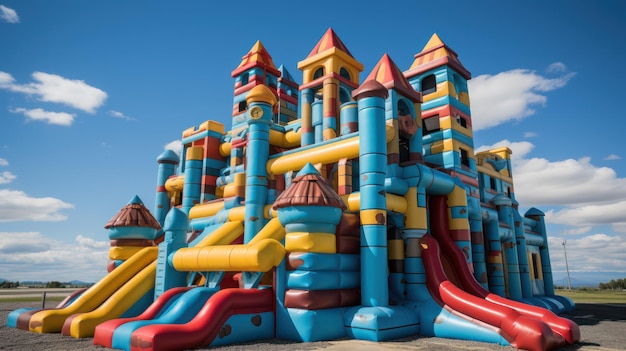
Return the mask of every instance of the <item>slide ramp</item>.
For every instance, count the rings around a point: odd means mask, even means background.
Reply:
[[[95,328],[100,324],[106,321],[120,317],[127,311],[141,300],[140,311],[143,311],[153,300],[153,290],[155,283],[157,261],[156,256],[151,263],[133,277],[125,284],[115,291],[108,299],[95,309],[78,315],[74,315],[66,319],[63,326],[62,331],[64,335],[70,335],[77,338],[90,337],[94,336]],[[224,245],[230,243],[243,233],[243,226],[241,221],[227,222],[202,239],[197,242],[196,246]]]
[[[190,322],[200,311],[212,295],[213,295],[220,289],[216,288],[210,288],[198,287],[178,294],[169,300],[171,301],[161,313],[153,319],[149,320],[137,320],[126,323],[118,327],[114,332],[111,338],[111,347],[117,349],[130,350],[132,334],[138,329],[149,325],[172,324],[184,324]]]
[[[165,306],[168,300],[177,299],[170,306],[180,305],[182,309],[192,311],[197,315],[190,321],[172,317],[171,313],[160,313],[154,305],[147,309],[151,312],[131,320],[111,321],[101,326],[94,343],[104,346],[110,344],[117,348],[127,349],[168,349],[169,346],[162,346],[161,335],[184,335],[185,340],[189,339],[189,344],[176,344],[178,348],[195,347],[210,344],[220,330],[223,323],[230,317],[243,314],[267,312],[273,315],[274,307],[274,296],[271,290],[245,289],[225,289],[218,292],[207,301],[202,310],[198,311],[183,297],[200,288],[195,288],[189,292],[180,293],[171,289],[164,294],[169,295],[155,301],[155,305]],[[211,242],[211,246],[180,249],[173,256],[172,263],[177,270],[184,271],[267,272],[284,260],[285,251],[279,241],[284,238],[285,232],[278,219],[274,218],[267,223],[248,244],[232,245],[220,242]],[[242,336],[237,340],[245,340],[261,330],[267,330],[267,323],[263,323],[248,334]],[[272,336],[274,326],[272,321],[271,326]],[[264,318],[258,317],[259,321]]]
[[[22,320],[26,322],[18,329],[28,330],[28,323],[30,318],[33,314],[43,310],[50,310],[43,308],[20,308],[9,313],[7,317],[7,321],[6,326],[12,328],[18,328],[18,318],[22,315]],[[52,309],[59,309],[64,308],[70,305],[80,295],[87,290],[87,288],[83,288],[75,291],[60,302]]]
[[[508,307],[496,304],[466,292],[449,281],[444,271],[440,256],[440,251],[438,243],[430,234],[426,234],[420,241],[422,257],[426,271],[427,285],[434,298],[440,301],[453,311],[457,311],[478,321],[494,327],[514,347],[534,351],[552,350],[565,345],[564,338],[554,333],[547,324],[539,320],[527,317]]]
[[[118,290],[133,278],[156,260],[158,249],[157,247],[148,247],[143,249],[103,278],[83,293],[74,301],[66,307],[60,309],[42,310],[28,316],[18,318],[18,327],[22,326],[33,332],[44,333],[50,333],[61,332],[66,319],[75,314],[93,311],[114,294]]]
[[[441,248],[441,253],[451,265],[460,288],[469,293],[486,301],[509,308],[514,310],[523,316],[539,320],[547,324],[553,332],[563,338],[567,343],[572,344],[580,340],[580,330],[577,324],[566,318],[560,317],[551,311],[547,309],[504,298],[487,290],[478,283],[469,269],[465,255],[461,250],[454,242],[448,232],[448,224],[446,198],[442,196],[431,198],[431,226],[433,234],[433,238]]]
[[[93,337],[94,331],[97,325],[112,318],[116,318],[121,316],[137,304],[140,304],[139,308],[142,310],[149,305],[153,298],[153,292],[156,269],[156,260],[155,260],[139,272],[118,289],[105,301],[100,306],[89,312],[71,315],[65,320],[62,330],[62,335],[71,336],[78,338]]]
[[[126,323],[137,321],[147,321],[158,318],[162,314],[169,309],[173,302],[177,301],[178,297],[187,291],[193,289],[193,287],[180,287],[168,290],[160,296],[142,313],[135,317],[120,318],[109,320],[98,325],[95,330],[94,335],[94,344],[97,345],[112,348],[112,341],[113,335],[116,329]]]
[[[145,350],[159,350],[192,349],[209,345],[218,336],[224,324],[231,316],[238,315],[270,312],[274,312],[274,292],[270,289],[225,289],[217,292],[210,297],[193,319],[183,324],[155,324],[139,328],[133,332],[130,342],[130,350],[134,351]]]

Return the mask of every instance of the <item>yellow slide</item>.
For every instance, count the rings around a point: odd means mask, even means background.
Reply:
[[[92,311],[100,305],[121,287],[138,273],[155,261],[158,251],[158,247],[146,247],[103,278],[97,283],[91,287],[72,303],[68,307],[54,310],[43,310],[33,315],[30,320],[29,325],[29,330],[33,332],[44,333],[48,333],[61,332],[64,323],[67,318],[74,314]]]
[[[181,271],[230,271],[267,272],[273,267],[278,265],[283,260],[286,251],[279,241],[285,237],[285,231],[277,218],[272,218],[264,227],[248,244],[187,248],[178,250],[174,255],[172,261],[175,269]]]
[[[105,321],[119,317],[132,306],[155,285],[156,259],[158,251],[158,247],[149,247],[141,251],[117,268],[82,295],[81,299],[90,292],[89,303],[81,308],[77,307],[65,313],[58,313],[64,310],[56,310],[54,317],[43,317],[36,320],[39,329],[33,328],[33,318],[45,312],[55,312],[55,311],[43,311],[34,315],[31,319],[31,331],[42,332],[60,332],[65,321],[71,314],[83,313],[72,318],[69,328],[69,334],[77,338],[92,337],[96,326]],[[225,223],[198,243],[198,247],[209,245],[226,245],[230,243],[243,233],[243,223],[239,221]],[[125,272],[119,272],[118,278],[114,279],[109,278],[119,270]],[[66,309],[72,308],[79,301],[78,299]],[[55,320],[50,324],[49,320]]]

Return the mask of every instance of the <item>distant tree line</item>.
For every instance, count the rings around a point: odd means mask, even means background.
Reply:
[[[19,286],[19,282],[3,281],[1,282],[0,283],[0,288],[16,288]]]
[[[3,281],[1,282],[0,283],[0,289],[5,288],[16,288],[20,286],[19,280],[18,282],[7,281]],[[58,281],[51,281],[44,284],[46,285],[41,287],[50,288],[65,288],[66,286],[65,284]]]
[[[602,290],[626,290],[626,278],[624,279],[613,279],[608,282],[604,283],[599,283],[598,288]]]

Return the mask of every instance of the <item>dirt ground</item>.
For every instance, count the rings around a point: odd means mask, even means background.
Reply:
[[[355,349],[389,351],[394,350],[430,350],[434,351],[455,350],[493,350],[508,351],[514,348],[484,343],[417,336],[384,342],[373,342],[358,340],[342,340],[325,342],[297,343],[275,339],[261,341],[256,343],[216,347],[210,350],[229,351],[254,349],[255,351],[278,350],[290,351],[305,350],[355,351]],[[575,321],[581,328],[582,339],[580,343],[559,349],[565,351],[577,350],[588,351],[599,351],[626,350],[626,304],[590,304],[580,303],[575,311],[564,316]],[[68,350],[104,351],[104,348],[93,345],[91,338],[81,339],[54,334],[39,334],[6,327],[7,316],[13,310],[24,307],[41,307],[41,303],[35,302],[26,302],[18,303],[0,302],[0,350],[24,351],[47,350],[53,350],[57,351]]]

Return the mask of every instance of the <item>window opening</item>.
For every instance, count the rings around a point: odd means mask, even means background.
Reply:
[[[440,130],[440,125],[439,114],[423,119],[423,125],[424,123],[422,130],[423,135],[427,135]]]
[[[399,137],[399,153],[400,163],[406,162],[410,160],[410,148],[409,139],[401,135]]]
[[[340,100],[340,104],[342,104],[351,101],[351,99],[349,95],[344,89],[340,89],[339,94]]]
[[[539,273],[539,263],[540,265],[539,259],[539,255],[536,253],[532,253],[531,258],[532,258],[533,270],[533,277],[534,279],[538,279],[540,278]]]
[[[437,89],[436,84],[436,78],[434,74],[432,74],[423,78],[422,83],[422,89],[421,91],[423,95],[431,94],[432,93],[436,92]]]
[[[461,148],[458,150],[460,150],[461,164],[467,167],[469,167],[469,161],[468,152],[465,150]]]
[[[314,72],[313,79],[316,79],[324,76],[324,69],[325,68],[321,67]]]
[[[403,100],[399,100],[397,105],[398,109],[398,116],[404,116],[411,115],[411,111],[409,107],[405,101]]]
[[[457,114],[456,117],[457,123],[461,126],[465,128],[467,128],[467,121],[461,116]]]
[[[348,80],[350,80],[351,79],[349,71],[343,67],[340,70],[340,76]]]
[[[246,111],[247,107],[247,101],[244,100],[244,101],[239,102],[238,108],[239,112],[241,112]]]

